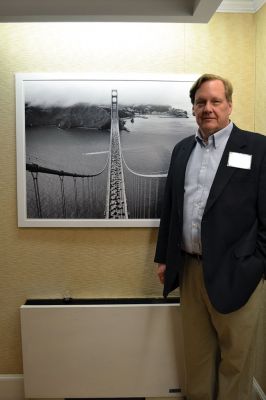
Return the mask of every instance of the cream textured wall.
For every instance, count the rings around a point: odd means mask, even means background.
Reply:
[[[14,72],[81,72],[194,73],[213,72],[226,76],[233,81],[235,90],[235,104],[233,120],[243,128],[254,129],[255,123],[255,30],[255,17],[250,14],[216,14],[208,25],[111,23],[55,24],[0,24],[0,99],[1,121],[0,128],[1,164],[0,173],[1,185],[0,200],[1,220],[0,243],[1,248],[0,283],[0,336],[0,374],[22,373],[19,319],[19,307],[28,298],[42,298],[61,297],[67,293],[74,297],[136,297],[161,295],[161,287],[158,283],[154,271],[153,257],[157,230],[145,228],[117,228],[49,229],[17,228],[16,213],[16,165]]]
[[[254,18],[252,14],[216,14],[212,19],[210,23],[206,25],[189,25],[185,26],[185,72],[191,73],[195,71],[200,73],[209,72],[217,73],[229,78],[233,82],[235,103],[232,118],[236,124],[243,128],[254,130],[254,112],[253,108],[254,100],[254,90],[255,76],[254,71],[255,43],[255,31]],[[247,97],[249,101],[247,105]]]
[[[266,134],[266,121],[265,117],[266,103],[266,43],[266,4],[255,14],[256,38],[256,91],[255,114],[255,127],[257,131]]]

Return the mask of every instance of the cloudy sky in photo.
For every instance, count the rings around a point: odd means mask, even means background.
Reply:
[[[110,106],[111,102],[111,93],[113,89],[118,90],[118,102],[120,106],[146,104],[163,105],[167,105],[185,110],[191,113],[191,105],[189,97],[189,90],[193,82],[189,81],[157,81],[147,80],[143,81],[137,80],[75,80],[28,80],[24,82],[25,101],[31,105],[37,105],[46,107],[54,105],[63,106],[69,106],[78,103],[87,103],[95,105]]]

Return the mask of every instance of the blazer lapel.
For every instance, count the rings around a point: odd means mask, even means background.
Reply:
[[[246,139],[243,133],[234,125],[233,129],[227,143],[224,151],[218,168],[213,182],[205,208],[204,215],[206,214],[216,201],[220,195],[233,174],[237,170],[234,168],[227,167],[229,154],[231,152],[240,152],[247,146]]]

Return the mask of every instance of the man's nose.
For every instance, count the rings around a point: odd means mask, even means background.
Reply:
[[[208,112],[206,113],[212,112],[212,109],[211,102],[207,101],[204,106],[204,112]]]

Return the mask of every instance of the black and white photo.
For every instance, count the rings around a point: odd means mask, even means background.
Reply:
[[[59,74],[17,74],[17,148],[18,170],[18,217],[20,226],[157,226],[159,218],[164,186],[173,146],[193,131],[195,124],[188,93],[193,80],[191,76],[159,77],[92,76]]]

